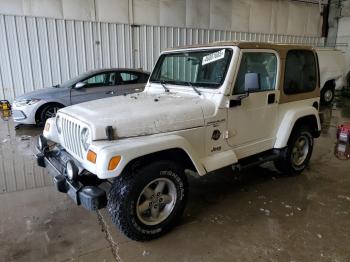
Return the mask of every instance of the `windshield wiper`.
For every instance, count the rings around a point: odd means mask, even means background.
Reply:
[[[160,81],[160,83],[164,89],[166,91],[164,92],[169,92],[170,91],[169,88],[166,87],[164,83],[164,81]]]
[[[191,87],[192,87],[193,90],[200,96],[201,96],[201,92],[194,86],[190,83],[192,82],[186,82],[187,85]]]

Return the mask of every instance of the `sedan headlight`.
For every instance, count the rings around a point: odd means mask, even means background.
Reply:
[[[36,104],[36,103],[40,101],[40,99],[32,98],[33,99],[28,99],[16,100],[15,99],[14,104],[19,107],[23,106]]]
[[[62,121],[60,116],[58,114],[56,117],[56,127],[59,134],[61,134],[62,130]]]
[[[81,132],[81,142],[83,147],[85,151],[87,151],[90,145],[91,138],[90,136],[90,132],[88,128],[83,128]]]

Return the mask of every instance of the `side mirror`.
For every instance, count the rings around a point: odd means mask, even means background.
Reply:
[[[242,100],[248,97],[250,92],[252,92],[260,90],[260,78],[258,73],[247,73],[245,74],[245,78],[244,87],[245,93],[238,96],[236,99],[230,100],[229,107],[232,107],[239,106],[242,104]]]
[[[79,82],[75,84],[74,87],[76,89],[80,89],[86,86],[86,83],[82,82]]]
[[[256,91],[260,90],[260,78],[258,73],[246,73],[245,76],[245,85],[244,87],[246,92],[248,93],[252,91]]]

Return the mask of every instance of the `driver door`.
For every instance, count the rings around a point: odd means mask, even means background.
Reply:
[[[108,71],[110,72],[105,72],[96,74],[80,82],[86,83],[84,87],[77,89],[72,86],[71,93],[71,104],[76,104],[88,101],[109,97],[113,96],[114,94],[113,90],[116,90],[117,80],[119,73],[112,71]]]
[[[275,140],[278,103],[279,99],[278,83],[279,69],[279,59],[278,54],[270,50],[242,50],[240,56],[240,64],[230,101],[230,106],[228,110],[228,135],[227,142],[235,151],[238,158],[242,158],[248,156],[273,148]],[[254,73],[258,74],[259,85],[259,89],[255,90],[247,95],[245,91],[245,75],[248,73]]]

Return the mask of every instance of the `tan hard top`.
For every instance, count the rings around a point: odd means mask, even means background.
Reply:
[[[314,50],[314,48],[310,46],[294,44],[285,44],[267,43],[257,42],[237,41],[219,41],[211,43],[200,45],[192,45],[177,47],[171,48],[165,50],[177,50],[193,48],[203,48],[207,47],[224,46],[236,46],[242,49],[270,49],[278,51],[283,51],[291,49],[299,49]]]
[[[264,43],[258,42],[236,41],[220,41],[208,44],[202,45],[197,45],[185,46],[169,49],[170,50],[179,50],[193,48],[202,48],[220,46],[236,46],[242,49],[267,49],[276,51],[279,55],[282,61],[281,66],[282,70],[281,71],[278,89],[281,90],[279,103],[283,103],[301,100],[313,98],[317,98],[320,96],[319,79],[319,74],[317,74],[317,85],[315,89],[311,92],[301,93],[290,95],[285,94],[283,87],[284,71],[285,63],[284,61],[289,50],[294,49],[310,50],[314,53],[317,53],[313,47],[309,46],[293,44],[284,44]]]

